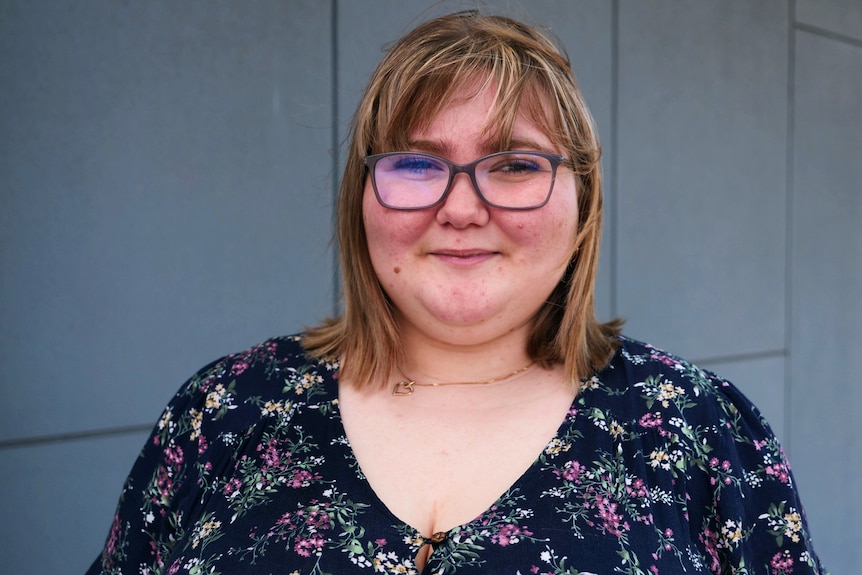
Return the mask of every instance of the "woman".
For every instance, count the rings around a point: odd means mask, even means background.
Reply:
[[[464,11],[424,23],[394,45],[375,71],[357,111],[339,201],[338,224],[344,292],[344,315],[299,336],[274,339],[211,364],[188,381],[166,409],[125,486],[106,547],[90,573],[682,573],[821,573],[784,455],[762,417],[732,385],[676,357],[620,336],[618,323],[599,324],[593,314],[593,293],[601,228],[601,185],[598,141],[565,56],[542,33],[510,19]]]

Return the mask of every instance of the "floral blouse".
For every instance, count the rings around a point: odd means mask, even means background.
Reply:
[[[468,523],[444,533],[423,534],[396,518],[375,495],[359,468],[341,422],[337,390],[338,364],[307,358],[297,336],[271,339],[245,352],[223,358],[200,371],[183,386],[165,410],[125,484],[105,547],[88,574],[184,575],[420,573],[414,561],[422,545],[433,546],[423,574],[721,574],[775,575],[824,573],[811,545],[804,514],[785,456],[762,416],[732,384],[662,351],[625,338],[610,365],[582,382],[582,388],[554,437],[531,466],[490,508]]]

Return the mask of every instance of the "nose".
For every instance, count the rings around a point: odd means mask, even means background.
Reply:
[[[449,191],[444,201],[438,208],[436,215],[437,221],[442,224],[449,224],[456,228],[464,228],[470,225],[482,226],[488,223],[490,216],[490,209],[481,198],[468,173],[456,173],[451,184]]]

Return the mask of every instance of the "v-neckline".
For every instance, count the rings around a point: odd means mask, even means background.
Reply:
[[[398,517],[379,496],[369,481],[358,460],[344,426],[339,397],[339,382],[337,378],[332,377],[333,386],[332,419],[339,426],[335,431],[337,435],[344,438],[343,447],[353,463],[351,477],[366,494],[370,505],[391,521],[391,526],[412,532],[411,542],[423,541],[422,545],[416,545],[415,554],[410,558],[414,561],[424,545],[432,545],[432,552],[428,554],[425,564],[417,571],[424,574],[433,560],[434,550],[452,540],[453,535],[469,530],[473,526],[479,526],[482,520],[502,504],[505,500],[529,484],[532,478],[538,477],[543,457],[559,443],[566,430],[572,427],[579,411],[584,407],[578,406],[583,390],[579,391],[572,400],[567,411],[552,436],[535,456],[531,464],[500,494],[496,497],[493,503],[468,522],[457,525],[444,532],[438,532],[426,537],[419,529]],[[438,537],[443,539],[436,542],[432,540]]]

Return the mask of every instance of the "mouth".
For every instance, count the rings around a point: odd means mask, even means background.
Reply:
[[[472,267],[480,264],[499,255],[499,252],[481,249],[441,249],[429,252],[429,255],[449,264],[458,267]]]

